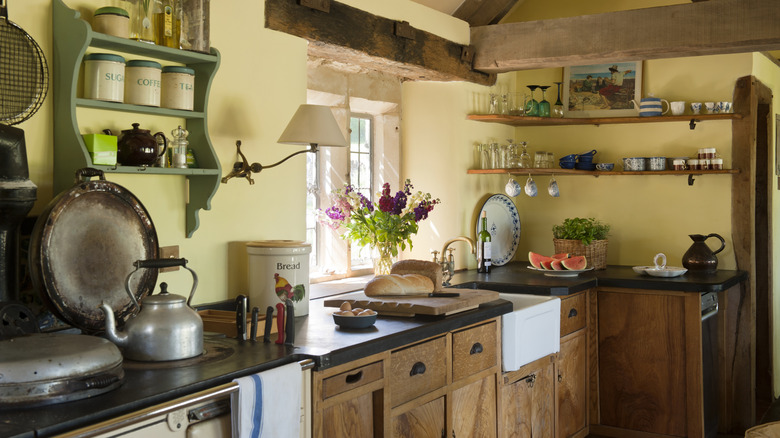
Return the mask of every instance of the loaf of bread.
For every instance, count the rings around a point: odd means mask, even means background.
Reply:
[[[443,280],[442,269],[439,264],[431,261],[419,260],[402,260],[393,264],[391,268],[391,273],[403,275],[408,274],[419,274],[430,278],[434,286],[434,292],[441,291]]]
[[[365,296],[408,295],[422,295],[430,293],[434,291],[434,287],[432,281],[427,276],[416,274],[408,274],[404,275],[396,274],[391,274],[387,275],[381,275],[377,276],[368,282],[364,289]]]

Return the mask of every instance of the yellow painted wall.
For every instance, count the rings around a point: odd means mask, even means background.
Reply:
[[[227,4],[211,2],[211,44],[221,52],[222,62],[211,89],[208,126],[212,142],[225,173],[231,168],[235,158],[235,140],[243,141],[242,150],[251,161],[269,164],[298,149],[294,146],[280,145],[275,142],[299,104],[306,102],[307,70],[307,44],[304,40],[264,28],[264,1],[235,0]],[[299,156],[276,168],[254,175],[255,185],[251,186],[244,180],[234,180],[220,187],[212,200],[211,211],[200,211],[200,227],[190,239],[185,238],[184,209],[185,179],[173,176],[143,176],[111,174],[107,178],[130,189],[149,210],[156,227],[161,246],[179,245],[180,254],[199,275],[200,285],[195,297],[197,303],[220,301],[248,291],[231,289],[229,275],[236,250],[229,251],[230,242],[266,239],[305,239],[305,159]],[[54,142],[52,131],[52,96],[51,91],[42,108],[32,119],[19,125],[25,132],[31,180],[39,187],[38,200],[31,214],[37,215],[52,198],[52,157]],[[406,0],[393,1],[392,6],[370,0],[349,0],[350,5],[397,19],[405,19],[418,28],[429,29],[456,41],[468,42],[468,27],[465,23]],[[9,1],[9,17],[37,39],[52,66],[51,0]],[[79,110],[79,123],[87,130],[97,130],[107,126],[128,130],[132,121],[139,120],[144,128],[169,132],[177,122],[173,119],[127,115],[90,110]],[[160,281],[168,282],[172,292],[184,293],[189,290],[191,279],[186,271],[161,274]],[[111,3],[107,0],[65,0],[69,7],[83,11],[83,17],[90,17],[93,9]]]

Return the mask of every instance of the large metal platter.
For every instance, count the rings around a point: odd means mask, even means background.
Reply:
[[[102,178],[92,181],[78,181],[72,188],[61,193],[51,202],[37,220],[31,236],[30,259],[31,276],[36,289],[53,312],[64,321],[87,332],[96,332],[104,330],[105,316],[99,306],[104,302],[109,305],[121,323],[135,310],[125,288],[126,276],[134,270],[133,263],[138,260],[157,259],[159,250],[157,235],[150,215],[138,199],[124,187],[103,179],[102,172],[89,168]],[[130,290],[138,300],[152,292],[157,280],[157,269],[146,269],[132,277]]]

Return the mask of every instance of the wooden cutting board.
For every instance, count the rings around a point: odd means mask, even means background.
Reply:
[[[324,301],[324,305],[328,307],[340,307],[342,303],[348,302],[354,307],[367,308],[377,311],[380,315],[395,316],[436,315],[448,315],[476,308],[482,303],[493,301],[499,298],[498,292],[478,289],[457,289],[451,291],[460,293],[459,297],[399,296],[380,296],[368,297],[362,293],[352,293],[347,295],[332,297]]]

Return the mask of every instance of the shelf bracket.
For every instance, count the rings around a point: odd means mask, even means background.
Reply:
[[[694,130],[698,121],[697,119],[692,118],[689,124],[690,130]]]
[[[688,177],[688,184],[689,186],[693,186],[695,181],[694,177],[693,179],[693,174],[689,174]]]

